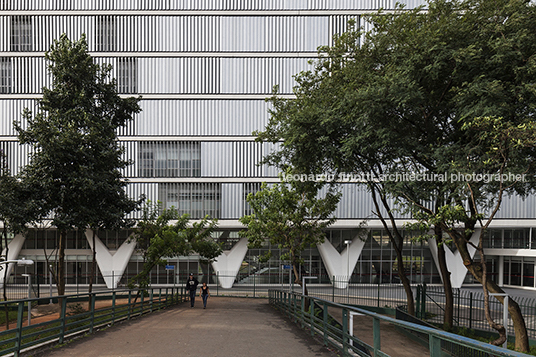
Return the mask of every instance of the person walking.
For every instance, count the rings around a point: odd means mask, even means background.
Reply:
[[[204,307],[202,308],[206,309],[206,307],[207,301],[210,296],[209,288],[205,282],[203,282],[202,286],[200,289],[200,294],[202,298]]]
[[[194,277],[193,273],[190,273],[190,275],[186,283],[186,288],[189,292],[190,296],[191,307],[193,308],[195,303],[195,298],[199,281]]]

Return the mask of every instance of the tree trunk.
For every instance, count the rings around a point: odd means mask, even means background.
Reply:
[[[529,352],[529,341],[525,321],[518,304],[513,299],[509,298],[508,311],[513,322],[515,337],[515,350],[522,352]],[[466,267],[476,280],[483,284],[482,268],[480,264],[476,264],[470,256],[465,239],[449,232],[455,243]],[[489,279],[486,279],[485,288],[492,293],[505,293],[496,283]],[[504,298],[501,296],[494,297],[504,305]]]
[[[59,296],[65,295],[65,250],[66,236],[67,232],[64,230],[60,231],[59,240],[58,250],[59,256],[58,255],[57,280],[57,288]]]
[[[397,257],[398,273],[400,279],[404,287],[407,301],[407,311],[411,316],[415,316],[415,303],[413,293],[410,282],[405,273],[404,263],[402,254],[403,242],[404,238],[397,229],[396,222],[391,212],[389,204],[386,199],[385,195],[382,195],[381,190],[374,185],[369,183],[369,186],[373,200],[374,205],[376,209],[376,214],[382,223],[396,252]],[[389,229],[386,219],[382,216],[378,201],[377,195],[379,195],[383,206],[387,210],[393,233]]]
[[[443,327],[444,331],[451,331],[453,326],[454,303],[452,287],[450,276],[451,274],[447,267],[446,262],[444,243],[442,237],[442,231],[439,226],[435,226],[434,229],[436,237],[436,241],[438,248],[438,261],[440,269],[440,273],[442,278],[445,295],[445,309]]]
[[[397,258],[398,272],[399,277],[403,285],[404,289],[406,293],[407,301],[407,311],[411,316],[415,316],[415,305],[413,293],[410,282],[406,275],[405,271],[403,258],[402,253],[402,249],[397,247],[395,249]],[[403,237],[398,238],[403,240]],[[400,247],[403,245],[400,243]],[[397,242],[392,242],[395,243]]]

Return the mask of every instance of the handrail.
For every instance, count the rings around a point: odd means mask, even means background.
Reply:
[[[495,356],[519,357],[528,355],[451,333],[385,316],[359,308],[329,301],[319,298],[304,296],[300,293],[271,289],[269,293],[269,304],[282,308],[295,321],[301,320],[302,327],[306,325],[312,333],[324,334],[324,343],[330,344],[340,350],[345,356],[349,354],[349,349],[361,356],[369,355],[352,345],[364,346],[374,356],[389,356],[381,351],[380,336],[380,321],[412,331],[428,335],[430,356],[435,357],[442,357],[441,342],[445,341],[477,351],[488,353]],[[350,336],[346,320],[352,311],[373,318],[373,334],[374,346],[370,346],[357,338]],[[315,317],[313,309],[314,305],[321,306],[325,312],[327,307],[334,307],[342,309],[342,329],[338,328],[335,336],[333,326],[326,326],[326,312],[322,318]],[[305,309],[307,299],[310,304],[310,310]],[[332,333],[327,333],[328,329]],[[300,301],[300,307],[297,306]]]
[[[37,298],[0,302],[0,312],[9,305],[17,308],[17,320],[15,328],[0,332],[0,356],[10,354],[16,357],[22,352],[26,352],[32,349],[56,342],[63,343],[66,338],[86,332],[91,333],[100,326],[112,324],[122,320],[127,320],[135,316],[139,316],[184,301],[183,288],[154,288],[127,290],[116,290],[112,292],[99,292],[58,296],[53,297],[61,302],[59,317],[53,320],[25,326],[23,317],[25,310],[25,305],[41,301],[49,302],[50,298]],[[81,313],[69,314],[67,308],[69,303],[78,303],[82,301],[89,303],[89,310]],[[95,303],[98,296],[110,297],[111,306],[95,309]],[[134,299],[136,295],[140,295],[138,299]],[[119,303],[121,299],[124,303]]]

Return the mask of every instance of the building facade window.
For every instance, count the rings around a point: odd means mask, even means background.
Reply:
[[[4,94],[11,93],[12,83],[12,69],[11,58],[3,57],[0,60],[0,94]]]
[[[13,16],[11,19],[11,51],[24,52],[33,50],[33,40],[32,21],[31,17],[27,16]]]
[[[247,200],[247,198],[250,193],[254,194],[259,191],[261,187],[261,183],[255,183],[243,183],[243,209],[244,207],[243,215],[250,215],[254,213],[253,210]]]
[[[163,207],[168,208],[174,207],[178,210],[180,214],[189,214],[192,219],[199,219],[208,216],[212,218],[219,218],[221,210],[221,184],[217,183],[165,183],[159,185],[159,200],[163,203]]]
[[[199,142],[139,142],[139,168],[138,173],[140,177],[199,177],[201,174],[201,146]]]
[[[484,248],[509,249],[536,249],[534,242],[534,237],[530,236],[534,234],[530,228],[511,228],[501,229],[493,228],[486,231],[483,243]]]
[[[99,16],[96,20],[96,51],[100,51],[104,52],[115,51],[117,46],[116,45],[117,41],[116,32],[115,17],[109,16]]]
[[[137,58],[118,58],[117,61],[116,71],[116,75],[117,87],[118,93],[126,94],[137,93]]]
[[[521,286],[535,288],[535,281],[534,276],[536,259],[533,257],[504,257],[503,282],[504,285]]]

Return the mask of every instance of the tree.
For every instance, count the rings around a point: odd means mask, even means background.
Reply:
[[[276,184],[270,187],[264,182],[260,190],[254,194],[248,194],[247,201],[250,205],[253,213],[240,218],[240,222],[246,226],[246,230],[240,231],[240,236],[248,238],[250,248],[261,248],[267,240],[273,245],[277,246],[284,252],[281,256],[281,260],[287,260],[291,262],[296,284],[302,285],[298,269],[302,261],[301,254],[304,249],[315,246],[323,241],[325,236],[324,229],[331,225],[336,219],[332,216],[341,195],[329,189],[323,198],[319,197],[318,184],[310,182],[291,181]],[[269,254],[260,258],[269,260]]]
[[[217,227],[217,220],[206,217],[197,222],[190,222],[189,215],[180,215],[174,207],[161,210],[158,203],[153,204],[150,200],[143,208],[142,218],[138,223],[133,238],[137,243],[137,251],[142,254],[144,264],[142,271],[129,281],[129,288],[144,288],[149,286],[149,274],[156,265],[166,265],[166,259],[178,256],[186,256],[196,253],[208,261],[212,261],[222,253],[222,247],[212,239],[212,234]]]
[[[7,159],[3,151],[0,151],[0,220],[2,223],[2,228],[0,238],[0,253],[5,249],[5,254],[0,259],[5,260],[9,260],[9,248],[8,244],[10,235],[19,233],[24,231],[25,225],[31,221],[32,213],[32,208],[36,207],[31,195],[17,178],[12,175],[7,162]],[[0,266],[0,271],[3,271],[3,295],[4,301],[7,301],[7,293],[8,267],[7,263]],[[5,313],[6,329],[9,329],[9,310],[7,304],[4,309]]]
[[[534,187],[534,178],[524,181],[516,177],[530,172],[535,159],[533,123],[536,102],[535,77],[536,52],[535,7],[527,1],[439,1],[429,2],[428,11],[399,9],[391,14],[379,13],[367,17],[370,31],[352,29],[334,40],[334,46],[321,48],[314,70],[297,75],[296,99],[287,100],[274,96],[270,122],[264,132],[258,134],[260,139],[275,142],[282,140],[282,149],[267,159],[273,162],[284,162],[311,172],[322,171],[369,173],[373,184],[379,183],[379,198],[388,197],[398,200],[400,210],[407,206],[439,238],[445,233],[452,239],[469,271],[483,286],[484,291],[503,292],[494,282],[486,278],[481,233],[478,248],[481,262],[475,262],[468,252],[469,239],[480,224],[483,233],[500,207],[504,193],[526,195]],[[528,342],[524,320],[515,301],[510,300],[509,308],[516,334],[516,349],[527,352]],[[499,175],[500,180],[486,180],[493,175]],[[501,179],[503,174],[512,174],[514,178]],[[444,281],[449,274],[441,268]],[[461,176],[475,179],[454,180]],[[490,325],[500,328],[489,318]]]
[[[123,192],[126,183],[119,172],[129,163],[122,159],[122,148],[118,145],[116,133],[118,128],[125,125],[140,108],[138,104],[140,98],[122,98],[117,94],[115,80],[110,79],[111,65],[96,65],[88,52],[87,43],[83,35],[79,41],[72,42],[63,34],[45,55],[52,80],[51,88],[43,88],[43,97],[38,102],[38,111],[33,115],[27,108],[23,114],[23,122],[15,122],[20,144],[30,144],[34,149],[30,159],[30,164],[24,167],[21,177],[25,184],[42,203],[42,211],[49,215],[52,223],[59,231],[57,271],[55,275],[59,296],[65,293],[65,272],[64,268],[66,236],[67,230],[76,229],[97,228],[103,225],[120,220],[136,206]]]

